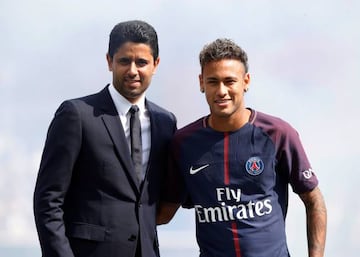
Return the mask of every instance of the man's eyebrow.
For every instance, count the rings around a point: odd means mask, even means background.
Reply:
[[[206,81],[216,81],[219,80],[215,77],[208,77],[207,76]]]
[[[117,60],[122,61],[127,61],[130,59],[128,57],[122,56],[120,57],[118,57]]]

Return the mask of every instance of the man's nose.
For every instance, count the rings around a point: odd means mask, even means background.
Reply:
[[[227,88],[225,84],[221,82],[220,82],[218,87],[217,94],[220,96],[225,96],[227,93]]]
[[[136,75],[138,73],[137,66],[135,62],[131,62],[129,67],[128,74],[131,75]]]

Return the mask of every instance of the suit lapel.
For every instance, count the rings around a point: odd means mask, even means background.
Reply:
[[[99,93],[102,97],[101,101],[102,105],[101,105],[103,112],[102,119],[113,142],[119,158],[130,178],[136,187],[139,192],[140,185],[136,176],[133,165],[131,159],[130,153],[128,149],[128,145],[122,125],[118,114],[116,108],[110,95],[108,91],[107,87]]]
[[[157,132],[159,131],[158,126],[158,125],[161,126],[161,121],[158,120],[158,116],[159,117],[153,107],[151,102],[147,101],[146,102],[146,106],[149,112],[150,119],[151,133],[151,145],[148,163],[145,176],[147,176],[149,169],[151,166],[152,157],[154,149],[158,149],[157,143],[159,134]]]

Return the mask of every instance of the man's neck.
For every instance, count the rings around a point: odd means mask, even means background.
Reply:
[[[249,120],[251,113],[252,112],[248,109],[245,109],[245,108],[240,111],[229,116],[223,116],[225,117],[210,115],[208,121],[208,125],[213,129],[217,131],[224,132],[228,132],[235,131],[239,129],[245,125]]]

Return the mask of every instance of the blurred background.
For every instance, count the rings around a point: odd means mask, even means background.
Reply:
[[[281,117],[289,122],[298,130],[314,169],[320,180],[320,187],[326,199],[328,210],[328,233],[326,251],[327,257],[348,256],[357,256],[360,250],[360,202],[357,196],[360,178],[356,159],[360,157],[359,115],[360,53],[360,2],[353,0],[326,0],[310,1],[262,0],[252,1],[230,0],[187,0],[177,1],[155,0],[149,1],[79,0],[75,1],[15,0],[0,0],[0,228],[0,256],[11,257],[35,257],[41,255],[32,212],[32,196],[47,129],[56,109],[63,100],[98,92],[112,79],[105,60],[109,33],[116,23],[130,19],[143,19],[155,27],[159,36],[161,63],[146,97],[176,113],[180,127],[208,113],[208,108],[203,94],[199,93],[198,78],[199,70],[198,55],[203,45],[219,37],[232,38],[248,52],[252,80],[250,90],[246,96],[247,106]],[[198,256],[194,225],[194,215],[192,210],[181,210],[169,225],[158,227],[162,257]],[[306,256],[305,210],[297,195],[291,194],[287,223],[288,244],[292,256]]]

